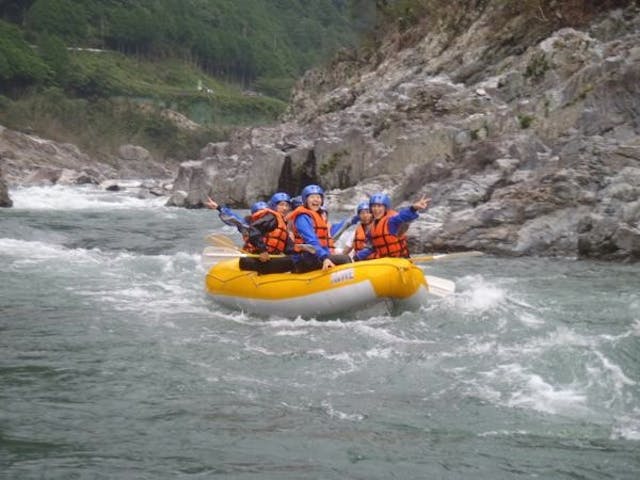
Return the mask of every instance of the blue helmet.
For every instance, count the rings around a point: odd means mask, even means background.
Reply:
[[[294,209],[295,209],[303,204],[301,196],[296,196],[292,198],[291,199],[291,208]]]
[[[291,203],[291,198],[287,193],[283,192],[278,192],[274,194],[273,195],[270,200],[269,203],[270,208],[275,208],[280,202],[285,201],[289,203]]]
[[[370,208],[370,202],[368,201],[363,201],[359,203],[356,208],[356,212],[357,216],[359,214],[361,210],[369,210]]]
[[[256,201],[251,207],[251,213],[253,214],[259,211],[264,209],[269,208],[269,206],[266,202],[262,201]]]
[[[321,195],[324,200],[324,191],[320,186],[313,184],[305,186],[301,193],[301,198],[303,203],[306,203],[308,196],[313,194],[317,194]]]
[[[384,205],[387,210],[391,209],[391,200],[389,196],[387,194],[383,193],[377,193],[372,195],[371,194],[369,201],[369,206],[376,204],[380,204]]]

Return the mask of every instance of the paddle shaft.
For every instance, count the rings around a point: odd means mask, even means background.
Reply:
[[[415,263],[424,263],[432,261],[449,260],[466,257],[470,257],[481,256],[485,254],[483,252],[475,251],[467,251],[465,252],[459,252],[447,254],[435,254],[419,256],[411,257],[410,260]]]

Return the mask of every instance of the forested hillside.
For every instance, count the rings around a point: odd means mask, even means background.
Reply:
[[[284,110],[292,84],[306,69],[327,59],[339,48],[355,44],[359,29],[369,27],[358,3],[346,0],[19,0],[0,2],[0,123],[13,128],[33,131],[59,140],[72,141],[95,149],[97,137],[107,153],[113,144],[129,141],[156,146],[160,155],[176,156],[198,147],[209,137],[220,138],[229,126],[273,121]],[[160,111],[168,106],[205,127],[188,133],[175,127]]]

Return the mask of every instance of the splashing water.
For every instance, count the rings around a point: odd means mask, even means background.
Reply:
[[[640,292],[637,266],[567,260],[474,258],[425,265],[425,272],[457,281],[456,295],[434,299],[418,311],[391,316],[341,317],[326,321],[277,318],[263,319],[217,306],[204,293],[200,255],[207,233],[235,234],[220,223],[213,212],[162,208],[163,199],[147,200],[85,188],[55,188],[12,191],[17,208],[2,211],[0,218],[0,373],[3,410],[0,438],[0,466],[7,478],[131,477],[168,478],[223,475],[235,478],[520,478],[635,478],[640,466],[637,450],[640,439]]]

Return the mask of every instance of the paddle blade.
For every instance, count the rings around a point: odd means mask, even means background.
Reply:
[[[212,245],[218,247],[224,247],[238,250],[239,252],[240,248],[235,243],[232,239],[223,234],[218,234],[214,233],[209,235],[205,237],[205,240]]]
[[[466,257],[475,257],[484,255],[484,253],[479,251],[467,251],[465,252],[459,252],[447,254],[436,254],[411,257],[410,260],[415,263],[424,263],[434,261],[451,260]]]
[[[234,248],[208,246],[203,249],[202,256],[202,263],[206,266],[210,266],[220,261],[249,256]]]
[[[455,284],[453,281],[443,278],[430,275],[425,275],[429,293],[441,297],[446,297],[455,293]]]

